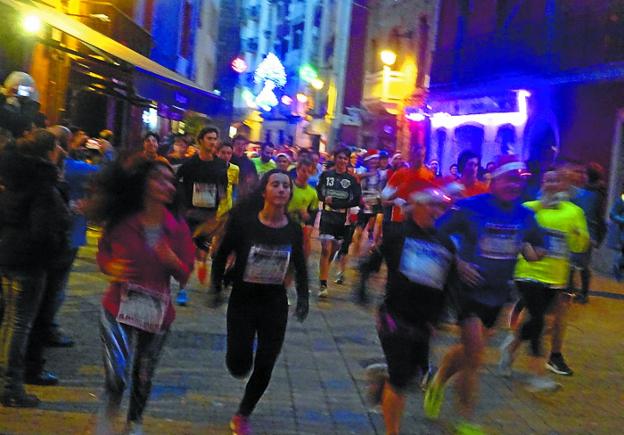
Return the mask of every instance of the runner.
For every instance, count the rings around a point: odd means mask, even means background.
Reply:
[[[261,145],[260,156],[255,158],[251,159],[255,166],[256,171],[258,176],[261,177],[267,172],[271,170],[276,168],[276,163],[273,159],[274,147],[272,143],[268,142]]]
[[[384,187],[384,181],[381,173],[379,169],[379,154],[372,154],[365,157],[364,162],[365,165],[356,173],[357,178],[359,179],[362,191],[362,196],[361,205],[357,220],[355,231],[353,236],[354,244],[354,252],[356,256],[360,255],[362,239],[366,233],[367,238],[374,233],[376,219],[378,214],[382,214],[381,197],[381,193]]]
[[[302,322],[308,314],[308,281],[306,263],[302,247],[302,234],[300,226],[288,219],[286,208],[292,194],[292,182],[286,173],[279,170],[271,170],[262,177],[258,191],[233,211],[223,241],[213,262],[212,279],[216,305],[222,301],[222,284],[227,258],[232,252],[237,256],[233,271],[234,282],[227,311],[227,348],[226,363],[231,374],[237,378],[244,378],[253,369],[237,412],[229,423],[234,435],[250,434],[249,417],[268,386],[273,368],[281,350],[287,325],[288,309],[287,293],[284,282],[289,266],[294,266],[296,278],[297,302],[295,317]],[[254,339],[257,335],[257,346],[254,354]]]
[[[523,206],[518,200],[522,192],[524,165],[514,155],[499,156],[489,193],[458,201],[456,210],[451,211],[441,219],[440,229],[448,235],[460,235],[462,242],[459,247],[458,272],[464,284],[460,297],[458,318],[461,329],[461,343],[455,346],[446,354],[438,371],[427,389],[424,400],[425,414],[430,418],[437,418],[442,405],[446,383],[454,374],[458,373],[459,413],[462,419],[457,426],[458,433],[481,433],[480,427],[469,422],[473,415],[478,385],[478,371],[482,363],[483,354],[489,331],[495,324],[500,311],[509,298],[509,285],[520,250],[530,260],[540,259],[532,245],[543,246],[542,232],[535,220],[533,212]]]
[[[296,176],[293,181],[293,195],[288,205],[288,211],[291,221],[300,223],[303,229],[303,249],[307,259],[311,252],[311,237],[318,209],[319,202],[316,190],[308,184],[309,176],[314,170],[314,163],[307,157],[301,156],[297,162],[296,171]]]
[[[258,177],[254,163],[247,157],[246,152],[249,141],[245,136],[237,135],[232,139],[233,147],[233,154],[231,160],[232,163],[239,167],[240,171],[239,178],[239,197],[243,198],[249,195],[255,188],[258,181]]]
[[[424,375],[428,370],[429,342],[432,330],[441,314],[450,275],[454,269],[455,247],[448,236],[435,229],[434,223],[450,204],[450,198],[437,189],[428,189],[411,195],[410,202],[413,209],[399,231],[384,238],[380,250],[375,254],[384,258],[388,266],[388,273],[385,298],[378,311],[377,320],[377,329],[387,363],[388,377],[374,390],[380,396],[387,434],[398,435],[406,397],[406,388],[418,373]]]
[[[219,137],[219,130],[215,127],[210,126],[202,129],[198,135],[197,139],[199,151],[179,168],[177,172],[177,179],[186,210],[186,218],[193,235],[197,248],[196,252],[197,268],[198,276],[202,282],[207,269],[206,264],[210,242],[214,231],[217,227],[216,216],[220,201],[226,197],[228,182],[227,167],[226,163],[215,155]],[[186,305],[188,301],[188,295],[185,289],[181,288],[178,293],[176,301],[179,305]]]
[[[589,237],[584,214],[580,208],[566,200],[564,174],[555,169],[544,173],[540,199],[523,204],[536,213],[535,217],[546,233],[546,256],[539,261],[529,262],[520,257],[516,266],[515,281],[529,314],[523,325],[510,340],[506,340],[501,347],[501,354],[499,368],[502,375],[511,377],[511,366],[517,349],[524,340],[530,340],[531,369],[534,375],[528,382],[527,388],[533,392],[556,390],[560,385],[545,376],[545,362],[542,351],[541,340],[546,312],[556,304],[559,293],[566,290],[570,265],[569,260],[569,252],[583,252],[588,245]]]
[[[346,172],[350,154],[347,149],[339,149],[334,152],[335,167],[322,173],[317,188],[318,197],[323,204],[320,221],[319,234],[322,250],[321,254],[319,278],[320,280],[319,297],[328,298],[327,282],[331,260],[344,242],[346,233],[346,223],[348,208],[358,206],[361,195],[361,189],[354,176]]]
[[[113,434],[113,420],[118,413],[125,388],[130,384],[131,390],[127,421],[127,433],[142,433],[142,418],[150,393],[154,373],[175,313],[171,299],[170,281],[172,277],[183,285],[191,274],[193,263],[193,245],[189,229],[177,213],[167,210],[175,204],[174,172],[170,166],[158,161],[135,159],[125,169],[117,164],[105,169],[98,180],[95,198],[90,205],[91,217],[105,226],[104,235],[100,240],[97,261],[102,272],[110,276],[111,281],[102,300],[102,309],[100,319],[100,336],[103,344],[105,379],[104,407],[99,415],[97,433]],[[132,378],[128,380],[130,367],[133,367]]]
[[[488,185],[483,182],[478,180],[478,173],[480,165],[480,157],[475,153],[469,150],[466,150],[461,152],[458,158],[458,168],[461,175],[459,179],[452,177],[449,181],[458,183],[464,188],[462,192],[464,197],[470,197],[489,192]]]

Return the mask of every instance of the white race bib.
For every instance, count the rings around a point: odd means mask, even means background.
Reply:
[[[484,230],[478,242],[480,256],[491,259],[504,260],[515,260],[521,248],[520,231],[520,227],[515,225],[495,224],[485,224]]]
[[[545,229],[545,247],[547,251],[547,256],[554,258],[567,258],[569,254],[567,241],[565,233],[558,231],[550,229]]]
[[[150,289],[134,284],[130,283],[122,288],[119,310],[116,320],[121,323],[132,326],[147,332],[156,333],[160,332],[169,302],[169,295],[160,293]]]
[[[418,239],[406,238],[404,242],[400,260],[399,271],[408,278],[411,282],[439,290],[443,290],[445,285],[452,259],[452,254],[445,248],[441,245]]]
[[[205,208],[216,208],[217,186],[213,184],[199,183],[193,183],[193,189],[192,204],[194,207]]]
[[[292,249],[291,246],[281,246],[253,245],[250,250],[243,278],[243,281],[250,283],[277,285],[282,285],[284,281],[288,268]]]

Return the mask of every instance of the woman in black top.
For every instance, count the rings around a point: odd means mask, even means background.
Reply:
[[[233,377],[242,378],[253,368],[237,413],[232,419],[230,426],[234,434],[246,434],[250,432],[248,419],[269,384],[272,371],[283,344],[288,314],[288,303],[284,281],[291,262],[295,269],[297,295],[296,318],[302,322],[308,314],[308,280],[301,227],[288,219],[286,209],[292,195],[292,181],[286,172],[276,169],[268,172],[262,177],[258,191],[232,211],[227,230],[212,266],[212,279],[216,300],[221,300],[222,283],[227,259],[232,252],[236,255],[236,261],[232,271],[233,285],[227,312],[227,366]],[[257,334],[257,348],[254,357],[253,342]]]

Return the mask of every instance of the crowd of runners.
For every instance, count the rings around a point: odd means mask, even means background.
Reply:
[[[322,157],[318,151],[264,144],[251,157],[247,137],[222,138],[217,128],[205,127],[191,143],[187,135],[172,136],[170,147],[163,147],[157,134],[148,133],[138,154],[113,156],[104,140],[90,141],[78,130],[58,126],[28,132],[18,140],[4,139],[0,156],[0,266],[2,270],[2,323],[0,327],[2,383],[1,402],[4,406],[35,407],[40,401],[25,392],[23,383],[53,385],[59,381],[42,367],[45,327],[53,324],[60,298],[79,245],[85,244],[86,219],[103,228],[97,256],[99,267],[111,279],[102,301],[100,331],[106,376],[104,402],[98,421],[97,433],[110,433],[126,386],[131,387],[127,433],[139,433],[158,361],[175,315],[174,305],[200,304],[200,292],[188,285],[192,272],[206,287],[210,307],[216,307],[227,301],[227,368],[234,377],[246,379],[245,393],[229,425],[234,434],[251,434],[250,416],[268,386],[284,341],[289,310],[288,287],[296,287],[295,317],[303,322],[308,314],[310,297],[329,301],[336,286],[351,286],[354,302],[365,306],[373,299],[366,282],[386,264],[386,292],[376,312],[376,327],[387,363],[367,368],[371,403],[380,405],[388,434],[399,434],[406,393],[414,382],[424,389],[423,411],[428,418],[438,419],[448,381],[456,377],[458,434],[484,433],[473,419],[485,346],[502,317],[511,332],[500,349],[499,374],[509,376],[522,341],[527,341],[531,372],[526,388],[535,393],[562,388],[545,370],[568,377],[573,374],[562,354],[567,308],[574,297],[583,304],[588,301],[590,253],[602,243],[606,233],[604,172],[598,165],[571,161],[539,162],[532,171],[515,155],[501,155],[484,167],[479,155],[467,149],[445,175],[436,162],[426,162],[426,147],[416,144],[404,154],[387,149],[353,150],[341,147]],[[459,340],[434,367],[430,360],[430,337],[441,320],[459,325]],[[317,283],[310,255],[317,239],[321,243]],[[346,282],[345,270],[356,263],[357,279]],[[581,271],[581,289],[574,290],[574,271]],[[544,331],[549,330],[549,353],[542,349]],[[36,179],[24,182],[24,170],[38,172]],[[617,202],[611,215],[616,223],[623,207]],[[171,295],[171,278],[179,283],[179,293]]]

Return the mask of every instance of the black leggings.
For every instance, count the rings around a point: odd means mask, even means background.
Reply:
[[[285,291],[274,296],[260,298],[249,292],[241,292],[234,288],[227,310],[227,346],[226,363],[229,371],[235,378],[244,378],[253,367],[253,371],[245,389],[244,395],[239,407],[238,413],[244,416],[249,416],[252,412],[268,386],[275,363],[283,345],[288,315],[288,303]],[[254,358],[254,339],[257,334],[257,347]]]
[[[525,321],[520,329],[520,338],[523,340],[530,340],[530,349],[533,356],[542,356],[541,342],[541,338],[545,322],[544,319],[546,313],[551,306],[554,299],[557,294],[557,290],[555,290],[542,283],[529,281],[517,281],[516,283],[521,293],[523,301],[529,313],[529,317]]]

